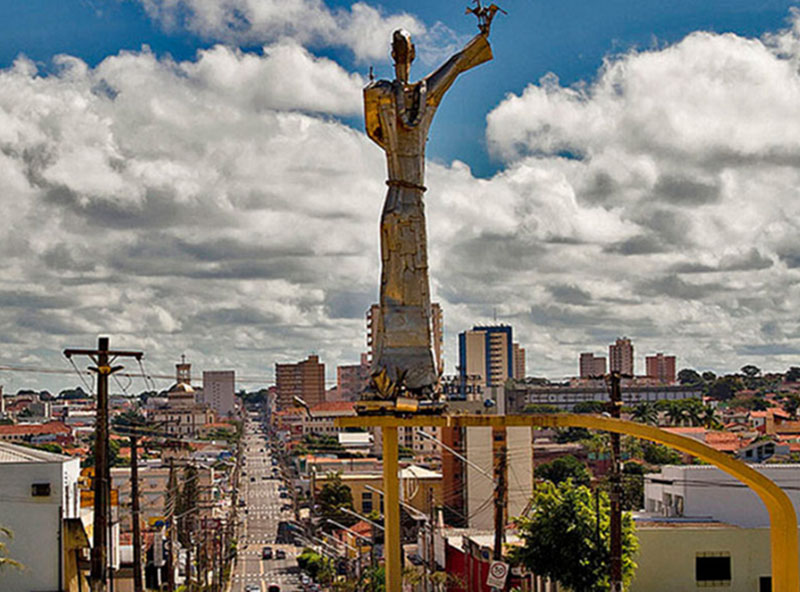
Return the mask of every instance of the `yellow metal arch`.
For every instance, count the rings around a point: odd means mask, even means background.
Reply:
[[[582,414],[550,414],[546,415],[523,415],[491,416],[485,415],[417,416],[406,418],[379,416],[337,418],[336,425],[340,427],[381,427],[395,438],[389,438],[390,448],[396,448],[396,427],[580,427],[624,434],[656,442],[692,455],[714,465],[750,487],[761,499],[769,512],[770,524],[772,579],[772,592],[800,592],[800,576],[797,517],[790,499],[775,483],[747,465],[696,440],[647,425],[608,417]],[[384,460],[384,489],[387,493],[398,489],[396,449],[387,451],[387,442],[385,438],[383,451],[390,461]],[[400,590],[399,547],[393,551],[387,548],[388,564],[395,569],[387,569],[387,592]],[[387,515],[387,547],[399,546],[399,528],[396,536],[397,542],[389,534]]]

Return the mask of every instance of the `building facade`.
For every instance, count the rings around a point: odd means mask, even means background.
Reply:
[[[459,377],[461,385],[461,398],[466,398],[468,380],[473,391],[477,385],[483,390],[487,387],[502,387],[509,378],[524,378],[525,370],[525,350],[513,342],[513,328],[504,324],[494,326],[475,326],[472,330],[459,333]]]
[[[3,540],[7,547],[7,556],[21,563],[23,569],[5,568],[0,575],[0,588],[5,592],[22,592],[56,590],[77,591],[81,585],[87,590],[87,582],[79,582],[78,556],[87,557],[88,539],[80,519],[80,495],[78,481],[80,474],[80,459],[23,447],[0,441],[0,525],[12,531],[13,538]]]
[[[666,356],[662,353],[658,353],[653,356],[646,356],[646,371],[647,377],[666,384],[672,384],[676,382],[676,360],[675,356]]]
[[[589,379],[595,377],[606,375],[606,358],[602,356],[596,356],[590,352],[580,353],[579,364],[579,377],[583,379]]]
[[[325,401],[325,365],[319,361],[318,355],[310,355],[306,360],[292,364],[276,364],[276,391],[277,397],[276,404],[278,410],[286,409],[297,406],[294,397],[299,398],[312,407]]]
[[[203,371],[203,402],[216,412],[219,417],[228,417],[232,415],[236,409],[235,386],[235,371]]]
[[[618,372],[624,375],[634,376],[634,349],[631,340],[626,337],[622,337],[617,339],[614,344],[609,345],[609,372]]]

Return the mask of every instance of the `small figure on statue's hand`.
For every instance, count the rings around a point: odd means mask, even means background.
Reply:
[[[491,23],[498,11],[506,15],[509,13],[493,3],[487,7],[482,5],[481,0],[474,0],[475,7],[467,7],[466,14],[473,13],[478,19],[478,28],[484,35],[488,35],[491,27]]]

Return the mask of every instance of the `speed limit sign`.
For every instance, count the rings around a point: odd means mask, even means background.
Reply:
[[[509,565],[500,561],[493,561],[490,565],[486,583],[488,587],[500,588],[504,587],[509,571]]]

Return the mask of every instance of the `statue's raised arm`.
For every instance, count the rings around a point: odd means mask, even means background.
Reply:
[[[437,106],[445,93],[453,83],[459,74],[488,61],[493,58],[491,47],[488,40],[492,20],[498,11],[506,14],[503,10],[494,3],[489,6],[482,6],[480,0],[475,0],[475,6],[467,9],[467,13],[473,13],[478,19],[478,26],[480,33],[470,40],[464,48],[424,79],[427,87],[427,100],[429,104]]]

